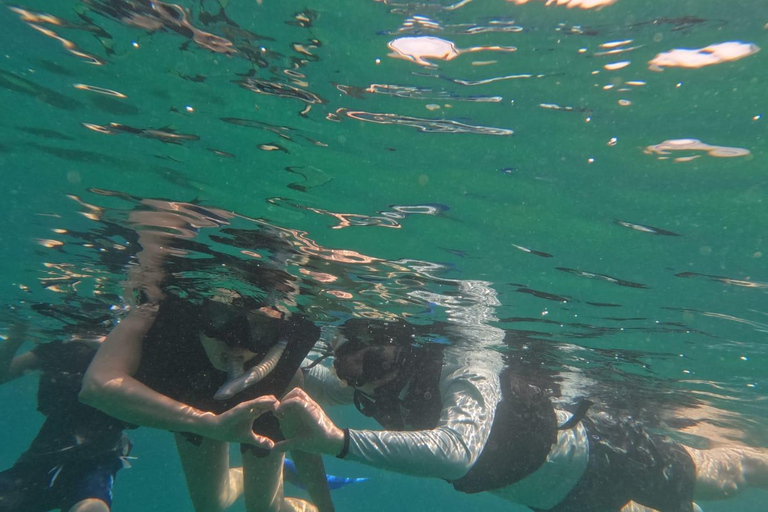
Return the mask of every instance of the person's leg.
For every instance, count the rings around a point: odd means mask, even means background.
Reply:
[[[68,510],[68,512],[110,512],[110,507],[103,501],[99,499],[92,499],[88,498],[90,499],[83,500],[77,503]]]
[[[693,460],[696,468],[696,482],[694,492],[697,499],[713,500],[729,498],[748,487],[768,487],[768,451],[742,447],[728,447],[700,450],[684,446],[686,450]]]
[[[659,512],[654,509],[639,504],[633,501],[631,501],[621,508],[620,512]]]
[[[244,493],[247,512],[280,512],[285,509],[284,502],[285,500],[282,473],[284,454],[273,452],[263,457],[257,457],[248,446],[243,449]]]
[[[633,501],[631,501],[623,507],[620,512],[659,512],[654,509],[638,504]],[[693,503],[693,512],[703,512],[701,508],[697,504]]]
[[[246,448],[243,453],[244,489],[246,512],[317,512],[317,509],[306,501],[294,498],[288,498],[284,497],[283,468],[284,454],[273,452],[264,457],[257,457],[251,450]]]
[[[182,434],[176,434],[175,438],[178,451],[186,479],[191,500],[196,512],[223,512],[242,494],[243,488],[242,470],[238,468],[229,469],[229,443],[203,438],[201,443],[195,444]]]

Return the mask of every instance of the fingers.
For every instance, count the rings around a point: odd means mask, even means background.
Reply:
[[[262,396],[255,399],[240,403],[231,410],[238,410],[247,409],[254,414],[258,413],[257,417],[267,411],[274,411],[279,403],[279,401],[272,395],[265,396]]]
[[[311,404],[308,403],[300,398],[295,397],[291,398],[285,399],[278,404],[274,411],[274,414],[281,419],[289,415],[301,414],[304,412],[311,412]]]
[[[278,403],[278,402],[277,398],[273,395],[264,395],[266,396],[261,396],[257,398],[243,403],[248,403],[269,404],[273,404]]]
[[[323,411],[320,407],[306,392],[299,388],[295,388],[286,394],[282,401],[278,402],[277,403],[274,410],[275,414],[279,417],[291,411],[295,411],[300,408],[308,412],[312,413],[318,410]]]
[[[264,449],[271,450],[275,447],[275,443],[270,439],[266,437],[253,433],[252,438],[250,444],[257,446]]]
[[[302,388],[296,387],[291,390],[283,397],[283,401],[292,398],[299,398],[303,400],[313,402],[311,398]]]
[[[289,439],[275,443],[272,449],[277,452],[284,453],[293,450],[303,450],[304,446],[303,440],[298,438]]]

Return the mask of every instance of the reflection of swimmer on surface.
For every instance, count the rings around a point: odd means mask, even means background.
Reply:
[[[512,366],[496,375],[469,353],[462,362],[450,345],[418,344],[419,332],[436,330],[438,326],[418,327],[402,322],[377,322],[352,319],[343,325],[334,339],[334,372],[317,364],[306,376],[307,391],[320,401],[330,404],[353,403],[362,413],[376,419],[386,431],[338,429],[309,394],[299,389],[289,392],[276,410],[288,440],[277,444],[278,449],[294,448],[333,455],[380,468],[418,476],[435,477],[449,481],[457,490],[468,493],[489,492],[507,500],[541,510],[563,512],[636,510],[693,511],[693,499],[716,499],[730,497],[748,486],[768,486],[768,454],[763,450],[727,447],[699,451],[650,432],[633,417],[620,417],[582,400],[570,413],[553,404],[545,392]],[[447,330],[448,340],[461,331]]]
[[[67,342],[55,341],[39,344],[26,353],[15,355],[25,340],[26,328],[22,325],[12,325],[8,337],[0,346],[0,383],[5,383],[33,371],[39,371],[38,410],[47,418],[29,447],[11,468],[0,473],[0,512],[42,512],[58,508],[66,512],[109,512],[112,501],[112,489],[116,474],[123,466],[131,448],[130,442],[123,432],[130,425],[80,403],[78,397],[84,373],[96,352],[100,339],[81,339],[74,337]]]
[[[176,432],[176,442],[193,504],[197,511],[224,511],[243,493],[247,511],[333,510],[322,461],[318,456],[292,453],[301,477],[316,508],[304,501],[284,496],[282,475],[283,455],[269,450],[281,436],[278,421],[269,413],[279,396],[298,383],[295,379],[300,363],[316,341],[319,330],[300,313],[292,314],[279,303],[245,296],[221,288],[211,297],[186,296],[170,284],[184,285],[168,271],[173,256],[184,255],[184,242],[194,239],[201,228],[226,225],[232,214],[185,203],[144,201],[144,209],[132,213],[130,219],[138,231],[140,248],[129,286],[138,291],[139,303],[109,334],[85,376],[81,400],[127,422]],[[278,293],[292,289],[288,274],[266,262],[253,262],[248,280],[253,286]],[[278,266],[291,256],[268,233],[262,237]],[[229,442],[241,443],[244,468],[229,468]],[[197,260],[198,272],[205,273],[204,261]]]
[[[427,67],[437,66],[428,59],[434,59],[448,61],[452,60],[462,54],[481,51],[500,51],[509,52],[516,51],[516,47],[488,46],[473,47],[464,49],[457,48],[453,42],[432,36],[414,36],[396,38],[388,43],[388,48],[393,51],[388,55],[391,57],[405,59]]]
[[[698,49],[675,49],[657,54],[649,63],[649,68],[654,71],[662,71],[667,67],[698,68],[741,59],[757,53],[760,49],[757,45],[750,43],[744,43],[737,41],[732,41],[713,45]]]
[[[584,9],[600,8],[606,6],[614,4],[618,0],[545,0],[547,6],[553,5],[562,6],[564,5],[570,8],[578,7]],[[508,2],[512,2],[517,5],[521,5],[529,3],[532,0],[507,0]]]
[[[750,155],[750,151],[743,148],[712,145],[708,144],[696,139],[674,139],[664,141],[658,144],[647,146],[644,151],[647,154],[654,154],[659,155],[659,159],[666,159],[671,151],[705,151],[709,156],[723,158],[730,158]],[[701,155],[693,155],[674,158],[675,162],[687,162],[699,157]]]

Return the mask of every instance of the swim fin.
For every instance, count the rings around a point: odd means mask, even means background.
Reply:
[[[284,462],[284,472],[283,470],[284,479],[299,488],[303,489],[306,487],[299,477],[295,464],[292,460],[286,458]],[[327,481],[330,489],[335,490],[350,484],[360,483],[368,480],[368,478],[349,478],[330,475],[326,475]]]

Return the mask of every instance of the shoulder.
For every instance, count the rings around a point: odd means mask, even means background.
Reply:
[[[500,378],[496,372],[482,367],[459,365],[445,365],[442,370],[440,381],[440,390],[445,406],[454,405],[460,403],[465,404],[470,401],[475,403],[480,407],[495,407],[501,399],[501,393]]]
[[[320,337],[320,328],[305,315],[300,313],[295,313],[288,317],[285,321],[288,336],[292,338],[298,338],[303,340],[310,339],[314,342],[316,340]]]
[[[27,353],[36,358],[44,366],[55,363],[65,356],[64,343],[59,340],[55,340],[53,341],[39,344]]]
[[[84,343],[77,342],[63,343],[60,339],[46,343],[42,343],[33,348],[29,353],[37,359],[40,369],[44,371],[65,371],[74,373],[83,372],[91,361],[96,353],[96,349]]]

